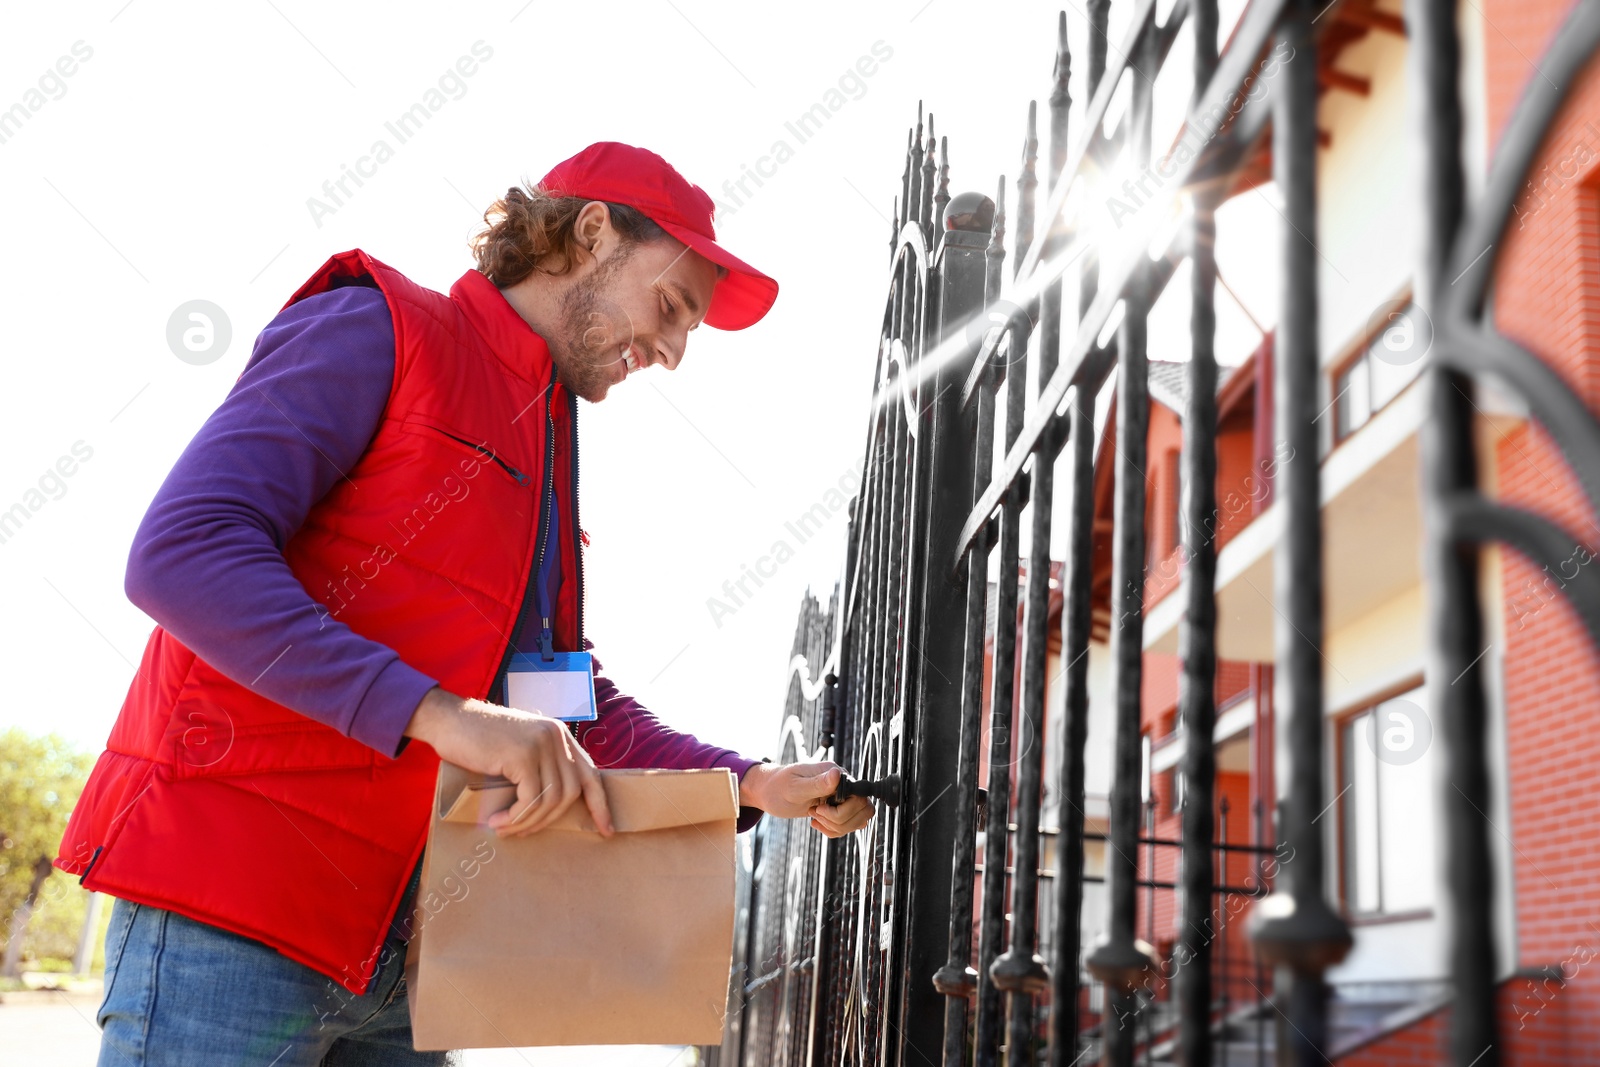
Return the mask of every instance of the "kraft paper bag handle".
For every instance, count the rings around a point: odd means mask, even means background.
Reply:
[[[737,788],[732,772],[725,768],[698,770],[600,770],[615,829],[623,833],[648,831],[737,819],[738,812]],[[474,775],[453,764],[442,761],[438,793],[438,818],[449,823],[485,824],[491,814],[511,808],[516,802],[516,787],[506,779]],[[580,799],[546,829],[598,833],[586,806]]]

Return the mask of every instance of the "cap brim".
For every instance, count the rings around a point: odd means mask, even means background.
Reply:
[[[779,287],[777,281],[733,255],[712,240],[687,228],[659,222],[663,229],[708,260],[727,269],[728,273],[716,285],[704,321],[706,325],[723,330],[740,330],[755,324],[770,310],[778,294]]]

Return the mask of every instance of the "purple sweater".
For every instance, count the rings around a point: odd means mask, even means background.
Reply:
[[[238,683],[392,757],[406,746],[404,731],[422,696],[438,683],[402,661],[391,648],[357,634],[321,610],[288,567],[282,551],[311,509],[360,460],[380,424],[393,378],[395,347],[390,313],[380,291],[349,286],[310,297],[281,312],[260,334],[249,362],[231,392],[187,446],[153,500],[134,539],[125,582],[128,598],[204,660]],[[728,767],[739,777],[755,762],[667,727],[608,679],[596,674],[597,721],[579,726],[578,738],[599,766],[690,768]],[[753,825],[760,812],[742,810],[739,829]]]

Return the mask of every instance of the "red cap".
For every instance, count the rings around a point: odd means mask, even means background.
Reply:
[[[637,209],[667,232],[710,261],[726,268],[729,273],[717,283],[704,322],[717,329],[738,330],[754,324],[766,314],[777,297],[779,283],[717,245],[713,225],[714,205],[710,196],[686,179],[659,155],[644,149],[616,142],[597,142],[553,168],[538,184],[547,195],[578,197],[621,204]]]

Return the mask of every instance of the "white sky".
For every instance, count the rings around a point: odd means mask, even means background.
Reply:
[[[997,173],[1014,180],[1028,99],[1048,94],[1056,8],[1018,3],[996,18],[953,0],[889,4],[817,3],[777,20],[759,8],[698,0],[586,6],[507,3],[334,8],[291,0],[225,6],[113,0],[104,4],[15,8],[0,46],[0,108],[16,103],[79,40],[94,53],[0,150],[0,194],[9,208],[0,271],[4,385],[0,509],[17,502],[80,439],[94,454],[0,551],[1,624],[10,693],[0,723],[59,731],[91,750],[103,744],[152,624],[121,595],[126,551],[141,514],[175,458],[242,369],[255,334],[326,255],[359,245],[423,283],[443,290],[470,265],[464,244],[484,206],[520,176],[533,178],[594,139],[618,139],[654,148],[728,205],[722,185],[784,138],[795,155],[718,228],[729,247],[779,279],[784,289],[769,318],[743,334],[701,330],[678,372],[650,371],[584,412],[584,523],[591,535],[589,628],[612,675],[672,724],[758,756],[775,738],[796,608],[807,585],[826,595],[842,558],[842,514],[718,629],[705,604],[859,461],[905,132],[923,96],[952,144],[951,189],[992,191]],[[181,363],[165,345],[165,321],[178,304],[198,297],[220,304],[233,324],[230,350],[208,367]],[[414,138],[399,146],[384,129],[480,39],[494,53]],[[880,40],[894,53],[823,129],[802,145],[785,129]],[[382,137],[397,150],[337,213],[315,224],[305,202]],[[1082,108],[1084,14],[1071,9],[1076,109]],[[1171,333],[1186,333],[1186,309],[1173,309]]]

